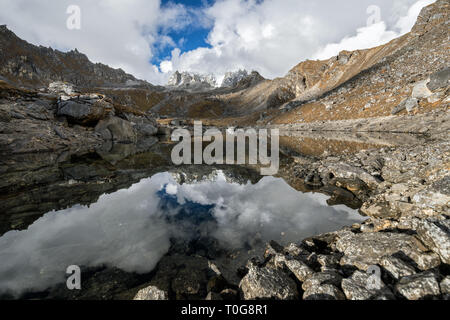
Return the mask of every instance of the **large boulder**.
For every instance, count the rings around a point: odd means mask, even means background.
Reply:
[[[428,90],[434,91],[449,86],[450,76],[450,68],[446,68],[444,69],[439,71],[435,73],[430,76],[430,82],[426,86],[430,89]]]
[[[86,96],[82,97],[72,98],[68,100],[64,100],[60,99],[58,103],[57,114],[59,116],[65,116],[70,122],[84,125],[95,124],[99,121],[114,113],[114,109],[112,105],[104,100],[99,96],[94,95],[90,96]]]
[[[148,115],[137,115],[128,113],[124,114],[124,115],[126,119],[127,120],[133,125],[136,130],[138,135],[141,137],[147,137],[156,135],[158,132],[158,125],[155,119]]]
[[[411,97],[417,99],[422,99],[430,97],[432,94],[432,92],[428,88],[427,86],[428,80],[423,80],[425,81],[421,81],[414,85]]]
[[[352,265],[365,272],[369,266],[380,264],[383,257],[387,255],[401,254],[411,259],[416,263],[418,268],[422,270],[428,270],[440,264],[440,260],[437,254],[428,250],[418,239],[411,235],[400,233],[387,232],[367,233],[360,233],[356,234],[350,231],[342,234],[336,243],[336,247],[340,252],[344,253],[344,257],[340,261],[341,265]]]
[[[425,220],[421,220],[418,224],[417,232],[420,240],[428,247],[434,252],[438,254],[443,262],[450,265],[450,219],[445,220],[441,220],[433,218],[430,218]]]
[[[393,109],[391,113],[394,115],[398,114],[399,113],[404,110],[405,110],[409,113],[419,106],[417,98],[411,98],[411,97],[404,100],[397,106]]]
[[[137,139],[137,134],[135,130],[130,122],[117,117],[112,116],[108,118],[100,121],[96,126],[95,131],[100,134],[103,139],[107,141],[112,141],[118,143],[136,143]]]
[[[394,295],[392,293],[380,279],[376,285],[370,285],[371,279],[369,274],[360,271],[356,271],[350,278],[343,279],[341,285],[347,299],[352,300],[387,300],[394,299]]]
[[[345,300],[345,296],[341,290],[337,287],[333,285],[329,284],[326,284],[315,287],[312,287],[305,291],[303,295],[303,299],[306,300]]]
[[[440,295],[440,287],[435,275],[431,271],[404,277],[398,282],[396,286],[396,290],[403,296],[409,300],[417,300],[426,298],[435,297]]]
[[[269,268],[260,268],[255,266],[251,266],[248,273],[241,281],[239,286],[243,293],[245,300],[268,299],[283,300],[292,300],[297,298],[298,294],[295,282],[282,271]]]

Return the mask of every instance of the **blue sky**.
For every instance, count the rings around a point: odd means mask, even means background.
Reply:
[[[89,0],[0,0],[0,24],[5,24],[21,38],[31,43],[65,51],[77,49],[87,55],[91,61],[103,63],[115,68],[121,68],[137,77],[155,84],[165,84],[175,70],[202,73],[213,73],[219,80],[226,72],[240,69],[255,70],[268,79],[284,76],[292,67],[307,59],[327,59],[343,50],[365,49],[383,44],[410,31],[421,9],[434,0],[281,0],[110,0],[95,1]],[[78,5],[81,13],[81,28],[73,30],[67,27],[67,21],[70,15],[67,11],[71,5]],[[375,6],[379,12],[378,18],[372,19],[373,11],[367,10]]]
[[[207,42],[208,35],[211,30],[211,26],[206,27],[197,23],[193,23],[180,30],[172,30],[166,33],[177,45],[178,48],[183,52],[194,50],[200,47],[205,47],[210,48],[211,46]],[[161,6],[164,7],[170,6],[174,4],[181,4],[193,11],[198,11],[213,3],[213,1],[202,0],[204,1],[196,0],[180,0],[176,1],[170,0],[161,0]],[[151,60],[152,64],[159,64],[164,60],[168,58],[170,59],[171,51],[175,48],[171,46],[165,46],[162,48],[157,48],[155,54]]]

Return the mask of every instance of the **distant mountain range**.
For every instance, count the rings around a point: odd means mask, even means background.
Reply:
[[[144,111],[150,111],[167,117],[212,119],[224,123],[234,123],[251,124],[257,122],[282,124],[375,117],[416,111],[422,112],[443,104],[448,100],[446,91],[427,91],[422,87],[438,73],[447,74],[450,61],[448,52],[449,40],[448,26],[449,18],[449,0],[439,0],[422,10],[411,32],[384,45],[365,50],[347,51],[323,61],[305,61],[292,68],[286,76],[272,80],[265,79],[255,71],[240,70],[227,73],[220,84],[213,75],[202,75],[194,73],[176,71],[171,77],[167,86],[155,86],[126,73],[120,69],[114,69],[100,63],[94,64],[83,54],[75,50],[65,53],[54,49],[35,46],[20,39],[5,26],[0,26],[0,79],[12,85],[30,87],[36,89],[47,86],[54,81],[68,82],[83,90],[104,93],[120,103]],[[426,92],[420,96],[416,94],[421,88]]]

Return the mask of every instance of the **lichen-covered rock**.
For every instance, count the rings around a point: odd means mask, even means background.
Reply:
[[[105,101],[97,98],[93,99],[84,99],[74,98],[67,101],[62,101],[58,102],[57,116],[66,116],[71,122],[82,124],[95,124],[100,120],[105,118],[109,115],[114,113],[114,109],[112,105]]]
[[[380,264],[394,279],[398,280],[403,277],[406,276],[412,275],[416,273],[415,269],[413,267],[402,260],[401,259],[394,256],[386,256],[381,259]]]
[[[431,218],[430,219],[422,220],[419,223],[417,230],[418,235],[419,239],[433,251],[438,254],[441,258],[444,263],[450,264],[450,219],[442,220]]]
[[[355,234],[351,232],[347,232],[340,237],[336,243],[336,247],[340,252],[344,253],[344,257],[340,261],[341,265],[353,265],[358,268],[365,271],[369,266],[379,264],[382,258],[386,255],[392,255],[396,253],[401,252],[416,262],[420,269],[425,270],[432,268],[440,264],[439,258],[436,254],[429,252],[427,248],[422,245],[418,239],[413,236],[406,234],[389,232],[363,233]]]
[[[440,283],[440,289],[442,294],[445,300],[446,299],[450,299],[450,276],[446,276]]]
[[[409,300],[417,300],[431,297],[435,297],[440,295],[440,291],[439,284],[436,279],[436,276],[431,272],[425,272],[413,275],[402,278],[396,285],[396,290],[403,296]]]
[[[292,259],[288,259],[284,262],[287,267],[295,276],[300,282],[304,282],[308,276],[314,273],[314,271],[302,261]]]
[[[412,98],[421,99],[427,98],[431,96],[432,94],[432,92],[428,88],[427,86],[428,80],[424,80],[417,83],[413,88],[412,94]]]
[[[96,127],[95,131],[101,134],[104,139],[107,140],[106,138],[110,137],[112,141],[120,143],[135,143],[137,139],[137,134],[130,122],[117,117],[111,117],[100,121]]]
[[[430,90],[432,91],[449,86],[450,82],[450,68],[446,68],[444,69],[434,73],[430,76],[430,81],[427,85]]]
[[[325,284],[323,285],[311,287],[307,290],[304,292],[303,297],[304,300],[345,300],[345,296],[341,290],[334,285],[330,284]]]
[[[330,255],[325,255],[321,254],[317,256],[317,261],[321,266],[322,271],[330,270],[331,269],[335,269],[338,267],[340,259],[338,255],[334,254]]]
[[[352,300],[377,300],[394,299],[394,296],[390,290],[386,286],[380,278],[375,285],[370,283],[371,279],[369,274],[360,271],[356,271],[350,278],[343,279],[341,285],[347,299]]]
[[[252,266],[246,276],[241,281],[239,286],[243,293],[244,300],[266,299],[285,300],[290,300],[298,298],[298,293],[295,282],[284,273],[278,270],[267,268],[259,268],[255,266]]]
[[[302,289],[306,291],[312,288],[327,284],[331,284],[335,286],[339,286],[342,280],[342,275],[341,275],[335,270],[327,270],[327,271],[311,274],[313,275],[308,276],[302,285]]]
[[[134,298],[134,300],[168,300],[168,295],[166,291],[161,290],[154,286],[149,286],[139,291]]]

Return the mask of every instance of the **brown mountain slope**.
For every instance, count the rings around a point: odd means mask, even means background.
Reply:
[[[32,87],[45,87],[50,83],[56,81],[65,81],[80,87],[89,88],[97,86],[116,86],[139,85],[152,86],[146,82],[139,80],[120,69],[114,69],[100,63],[95,64],[89,61],[87,56],[77,51],[76,49],[66,53],[41,46],[38,47],[23,40],[18,37],[4,25],[0,25],[0,74],[9,81],[14,84]]]
[[[446,70],[450,66],[449,47],[450,42],[448,28],[450,3],[446,0],[441,0],[423,9],[416,24],[410,33],[385,45],[367,50],[361,50],[350,53],[344,52],[340,56],[327,61],[330,72],[325,72],[320,80],[314,85],[299,93],[296,98],[285,107],[294,109],[273,119],[273,123],[285,123],[308,122],[322,120],[335,120],[361,118],[390,115],[404,100],[414,95],[419,105],[413,112],[425,112],[435,108],[448,106],[448,84],[436,92],[430,97],[431,91],[421,97],[417,97],[413,91],[422,88],[421,81],[427,81],[430,76],[441,70]],[[349,57],[344,59],[347,63],[341,65],[342,56]],[[301,64],[292,70],[303,68]]]
[[[226,119],[221,119],[214,122],[219,124],[234,123],[249,125],[264,118],[266,123],[290,123],[359,118],[389,115],[405,99],[411,96],[414,87],[418,81],[426,80],[430,75],[449,66],[449,0],[439,0],[422,10],[417,22],[411,32],[384,45],[369,49],[350,52],[344,51],[337,56],[325,61],[305,61],[294,67],[285,77],[263,81],[247,89],[221,94],[214,94],[215,102],[226,107],[224,114],[233,115]],[[425,112],[445,104],[447,94],[441,90],[429,99],[418,99],[419,107],[415,112]]]
[[[139,80],[119,69],[113,69],[101,64],[91,63],[86,56],[76,51],[65,53],[49,48],[37,47],[18,38],[4,26],[0,26],[0,77],[12,84],[36,88],[45,87],[52,81],[64,81],[74,84],[83,91],[104,93],[120,104],[170,117],[210,120],[210,124],[230,124],[253,125],[257,123],[285,124],[329,120],[363,118],[389,115],[395,110],[399,113],[406,113],[397,107],[409,97],[417,84],[439,71],[449,67],[449,0],[440,0],[423,9],[411,32],[384,45],[365,50],[343,51],[337,56],[324,61],[305,61],[292,68],[285,77],[269,80],[264,79],[257,73],[253,73],[247,80],[236,87],[202,92],[192,92],[155,87],[144,81]],[[447,87],[433,91],[433,96],[419,98],[413,112],[424,112],[449,105]]]

